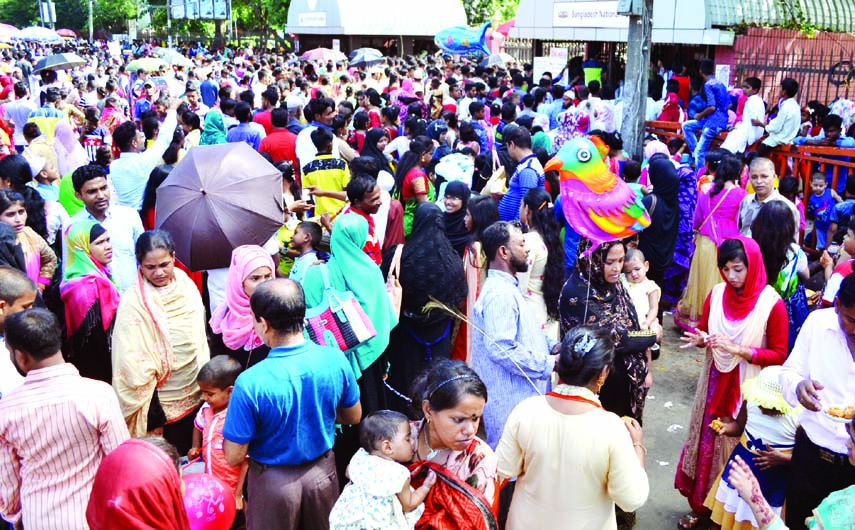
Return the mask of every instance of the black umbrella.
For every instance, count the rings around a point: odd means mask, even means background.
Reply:
[[[74,53],[61,53],[49,55],[39,60],[34,67],[34,72],[50,69],[51,70],[61,70],[68,69],[86,64],[86,60]]]
[[[357,52],[350,60],[350,66],[355,67],[364,67],[382,63],[384,59],[383,55],[378,51],[373,49],[367,48],[369,49],[363,49],[357,50]]]

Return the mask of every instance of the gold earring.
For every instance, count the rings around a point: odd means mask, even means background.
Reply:
[[[599,393],[601,388],[603,385],[605,381],[605,379],[604,378],[600,378],[597,383],[597,393]]]

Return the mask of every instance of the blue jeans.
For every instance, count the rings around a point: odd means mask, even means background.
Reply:
[[[715,126],[707,126],[705,122],[694,120],[686,121],[682,126],[685,140],[695,162],[695,167],[699,168],[703,167],[705,156],[708,149],[712,141],[724,128]],[[701,130],[700,141],[697,140],[695,135],[698,130]]]

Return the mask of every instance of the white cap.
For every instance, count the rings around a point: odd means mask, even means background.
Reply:
[[[34,177],[40,173],[44,168],[47,162],[47,158],[36,155],[25,153],[24,156],[30,166],[32,175]]]

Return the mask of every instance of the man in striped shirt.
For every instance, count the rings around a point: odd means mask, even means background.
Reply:
[[[6,318],[4,322],[6,345],[15,366],[25,377],[24,384],[0,399],[0,516],[28,530],[88,530],[85,513],[95,474],[103,458],[129,437],[117,399],[111,387],[103,382],[82,378],[72,365],[65,363],[60,350],[61,334],[56,318],[46,309],[29,309]]]

